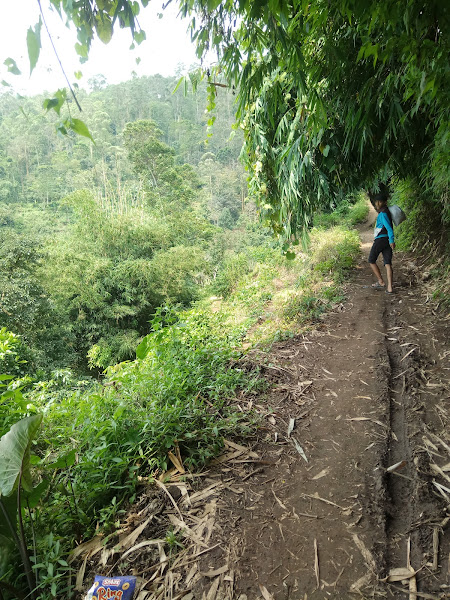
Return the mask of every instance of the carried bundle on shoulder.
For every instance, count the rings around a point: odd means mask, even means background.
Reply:
[[[402,209],[397,205],[393,205],[388,207],[393,223],[397,226],[401,223],[406,220],[406,215]]]

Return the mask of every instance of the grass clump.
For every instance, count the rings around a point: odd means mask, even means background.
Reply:
[[[359,236],[355,230],[350,230],[343,227],[333,227],[327,230],[316,228],[312,230],[310,240],[310,252],[307,258],[303,273],[297,280],[294,288],[284,306],[282,312],[285,319],[289,322],[305,323],[317,320],[325,312],[338,302],[342,301],[344,297],[342,291],[341,284],[347,271],[355,265],[360,252]]]
[[[311,246],[310,263],[313,270],[323,275],[328,275],[334,279],[341,279],[348,270],[354,266],[356,258],[359,255],[360,245],[358,233],[354,230],[350,230],[341,226],[337,226],[327,230],[313,230],[311,236]]]

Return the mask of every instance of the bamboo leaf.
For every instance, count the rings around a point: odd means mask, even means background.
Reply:
[[[30,76],[33,71],[38,61],[40,53],[41,47],[41,33],[42,21],[40,16],[38,22],[34,28],[30,27],[27,33],[27,43],[28,53],[30,65]]]

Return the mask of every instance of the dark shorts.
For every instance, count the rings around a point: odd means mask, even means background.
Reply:
[[[372,264],[375,264],[378,257],[381,252],[383,255],[384,265],[391,265],[393,253],[389,241],[388,237],[384,237],[375,239],[370,252],[368,262]]]

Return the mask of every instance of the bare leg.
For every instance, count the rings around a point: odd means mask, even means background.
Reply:
[[[386,267],[387,282],[387,289],[388,293],[393,291],[393,286],[392,288],[393,282],[393,270],[392,265],[388,264],[384,266]]]
[[[372,270],[372,271],[377,278],[379,284],[383,286],[385,285],[379,268],[377,264],[375,263],[369,263]]]

